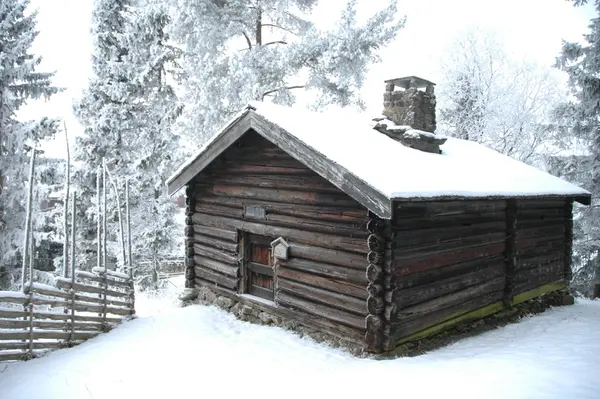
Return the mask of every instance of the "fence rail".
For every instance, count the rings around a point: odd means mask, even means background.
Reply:
[[[76,270],[74,282],[66,278],[56,278],[55,286],[36,283],[27,283],[24,292],[0,291],[0,362],[5,361],[27,360],[39,356],[49,349],[53,349],[74,346],[103,332],[108,331],[124,319],[135,314],[133,280],[125,274],[95,268],[92,272]]]

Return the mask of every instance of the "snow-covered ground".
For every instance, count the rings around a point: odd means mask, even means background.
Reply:
[[[140,317],[75,348],[60,350],[29,362],[0,365],[0,398],[47,399],[91,398],[95,399],[142,398],[322,398],[402,397],[421,398],[527,398],[600,399],[597,381],[600,376],[600,301],[579,301],[573,306],[554,309],[514,324],[418,357],[380,361],[356,358],[346,353],[277,328],[248,324],[214,307],[194,306],[179,309],[173,296],[169,294],[152,298],[137,296]]]

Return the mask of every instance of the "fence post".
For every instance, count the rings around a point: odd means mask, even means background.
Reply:
[[[30,360],[33,356],[33,320],[34,300],[33,295],[34,291],[33,286],[33,278],[34,256],[34,246],[33,233],[32,233],[30,250],[29,263],[29,287],[28,285],[29,293],[29,302],[28,306],[29,314],[29,334],[28,357]]]
[[[71,325],[69,341],[72,343],[74,340],[75,309],[75,251],[76,229],[75,221],[76,201],[76,193],[74,190],[72,194],[71,225],[71,254],[70,258],[71,268],[70,266],[71,274]]]

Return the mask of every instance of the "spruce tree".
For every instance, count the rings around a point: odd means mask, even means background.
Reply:
[[[133,235],[133,255],[136,260],[146,261],[147,268],[138,267],[138,275],[142,278],[153,276],[159,261],[175,254],[180,256],[181,252],[176,247],[178,242],[176,233],[180,228],[176,222],[175,217],[178,211],[174,202],[166,193],[166,181],[179,161],[180,148],[178,136],[174,134],[172,127],[182,108],[173,88],[170,84],[172,73],[178,69],[177,62],[180,52],[170,44],[170,40],[166,30],[170,20],[167,10],[158,2],[146,2],[144,7],[132,8],[128,15],[129,25],[125,36],[130,46],[126,61],[130,82],[129,97],[135,104],[131,112],[131,125],[135,128],[136,134],[126,138],[128,152],[127,157],[131,190],[130,196],[132,219],[135,224]]]
[[[128,97],[128,91],[130,84],[128,73],[125,67],[125,58],[129,52],[128,43],[122,38],[127,28],[126,12],[131,4],[131,0],[95,0],[92,18],[92,32],[94,43],[92,58],[93,74],[80,100],[74,105],[74,111],[84,129],[83,135],[77,138],[75,149],[75,164],[74,179],[79,195],[81,205],[78,210],[78,251],[80,263],[88,264],[95,258],[96,240],[95,194],[96,188],[96,174],[104,159],[114,178],[126,175],[123,156],[127,154],[124,145],[124,137],[133,132],[131,125],[131,104]],[[108,225],[110,246],[113,254],[119,253],[114,244],[118,241],[118,227],[112,187],[108,184]]]
[[[27,14],[26,10],[29,4],[29,0],[3,0],[0,4],[0,266],[13,264],[23,242],[24,220],[24,205],[26,201],[27,189],[26,184],[29,159],[34,144],[55,134],[58,124],[56,120],[46,118],[36,121],[20,121],[15,114],[29,101],[42,98],[46,99],[60,90],[51,84],[52,73],[44,73],[37,70],[42,59],[30,52],[33,41],[37,35],[36,26],[36,12]]]
[[[132,223],[133,260],[150,260],[152,264],[174,252],[174,239],[176,207],[167,195],[165,181],[178,161],[178,138],[172,131],[171,126],[182,109],[171,85],[173,69],[177,68],[178,50],[171,46],[166,32],[169,16],[159,2],[147,1],[139,5],[131,1],[101,0],[96,2],[94,13],[94,75],[82,99],[76,106],[76,111],[85,128],[85,135],[78,142],[77,155],[81,166],[76,174],[88,200],[85,205],[88,229],[83,231],[88,239],[87,252],[94,255],[95,241],[95,184],[96,171],[104,158],[118,189],[122,207],[124,203],[123,191],[125,178],[129,180]],[[110,251],[114,258],[120,259],[117,210],[112,184],[109,189],[109,213]]]
[[[600,194],[600,1],[596,0],[594,4],[598,16],[591,20],[588,33],[584,36],[586,43],[563,43],[562,53],[557,60],[557,67],[568,74],[568,83],[574,100],[561,105],[556,111],[557,119],[557,130],[562,137],[574,137],[586,143],[589,148],[589,157],[583,164],[588,166],[575,175],[584,179],[580,182],[592,193],[592,206],[581,209],[577,209],[575,237],[576,250],[587,252],[587,261],[582,264],[581,274],[593,281],[594,289],[593,293],[594,297],[600,297],[600,214],[599,210],[600,202],[598,198]],[[587,0],[577,0],[573,2],[577,6],[587,3]]]

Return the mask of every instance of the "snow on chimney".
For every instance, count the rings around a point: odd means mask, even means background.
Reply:
[[[386,89],[384,96],[384,107],[383,114],[386,120],[382,118],[376,119],[377,123],[375,128],[379,131],[409,147],[427,152],[436,153],[441,153],[439,146],[444,143],[447,139],[435,135],[436,121],[435,109],[436,105],[434,90],[434,83],[415,76],[409,76],[385,81]]]

